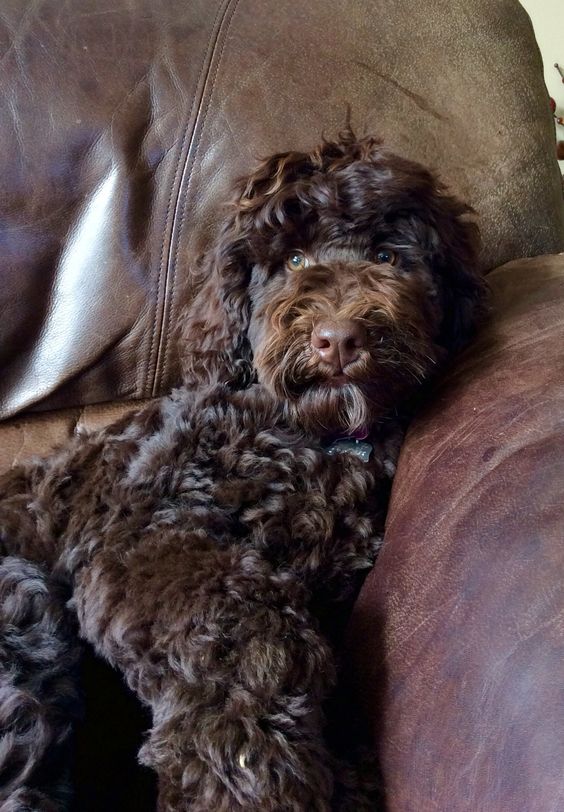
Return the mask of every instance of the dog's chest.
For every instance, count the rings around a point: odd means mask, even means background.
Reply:
[[[366,512],[366,500],[374,481],[369,466],[354,456],[329,454],[317,444],[310,444],[268,413],[240,411],[227,404],[218,405],[203,412],[175,418],[172,425],[166,424],[153,436],[140,445],[128,468],[127,481],[128,489],[150,488],[153,499],[152,523],[176,523],[186,529],[205,531],[221,541],[244,539],[263,544],[265,535],[289,541],[305,533],[325,539],[346,514]]]

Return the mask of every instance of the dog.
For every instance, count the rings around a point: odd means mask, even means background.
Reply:
[[[271,156],[237,186],[217,239],[196,267],[199,291],[179,323],[180,388],[101,431],[77,438],[48,457],[13,469],[0,480],[0,805],[2,812],[66,809],[70,801],[67,770],[73,724],[81,711],[76,676],[81,637],[118,671],[152,714],[152,726],[139,758],[158,774],[160,812],[283,812],[374,809],[354,781],[344,790],[325,736],[324,704],[336,681],[336,657],[317,609],[350,604],[381,545],[387,497],[398,444],[397,420],[417,393],[471,337],[484,311],[485,285],[478,269],[478,231],[470,207],[451,196],[430,170],[392,153],[373,136],[356,137],[350,128],[308,153],[294,151]]]

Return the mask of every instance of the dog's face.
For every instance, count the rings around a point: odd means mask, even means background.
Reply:
[[[367,433],[372,425],[431,374],[439,362],[468,338],[482,305],[484,285],[476,269],[477,228],[464,217],[470,209],[447,194],[431,173],[414,163],[391,154],[370,137],[358,140],[348,131],[336,142],[325,142],[311,154],[289,153],[273,156],[238,188],[236,201],[215,248],[205,258],[201,269],[207,278],[184,323],[185,378],[191,386],[207,380],[230,380],[241,387],[256,379],[288,406],[289,414],[307,430],[317,433]]]

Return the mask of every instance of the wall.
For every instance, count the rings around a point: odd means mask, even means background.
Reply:
[[[553,63],[558,62],[564,72],[564,0],[521,0],[521,3],[528,13],[532,21],[538,43],[543,57],[545,81],[549,93],[555,100],[557,104],[557,115],[564,117],[564,84]],[[564,127],[556,124],[556,136],[558,140],[564,141]],[[559,161],[561,169],[564,174],[564,161]]]

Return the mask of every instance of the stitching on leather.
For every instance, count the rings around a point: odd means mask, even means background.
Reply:
[[[181,196],[181,213],[174,252],[170,266],[168,277],[171,281],[168,315],[170,320],[174,313],[177,270],[177,263],[187,210],[188,194],[192,181],[192,170],[195,165],[204,131],[207,117],[211,104],[217,79],[227,40],[227,34],[231,25],[240,0],[234,0],[231,9],[227,8],[220,24],[220,30],[216,39],[216,46],[221,33],[223,34],[223,41],[217,57],[216,65],[212,76],[207,76],[206,83],[209,79],[209,92],[205,108],[193,130],[197,130],[200,123],[199,132],[193,145],[193,149],[189,150],[186,158],[185,169],[188,165],[191,153],[191,165],[186,177],[186,182],[181,184],[179,191],[179,199]],[[165,379],[169,361],[171,343],[165,330],[164,323],[161,335],[161,350],[158,355],[155,370],[153,396],[157,385],[159,356],[163,358],[161,380]],[[206,87],[200,100],[200,106],[204,101]],[[166,300],[163,312],[163,322],[166,314]]]
[[[165,216],[165,226],[160,258],[157,282],[157,298],[154,314],[150,348],[141,389],[142,396],[149,397],[155,391],[157,378],[159,351],[157,337],[160,328],[161,338],[164,330],[164,320],[166,309],[166,278],[169,264],[168,260],[170,244],[174,236],[175,215],[182,188],[181,180],[176,195],[175,190],[188,162],[191,150],[187,149],[183,160],[185,145],[196,129],[197,119],[190,130],[189,125],[197,100],[199,106],[206,90],[207,76],[203,81],[201,94],[197,94],[204,73],[209,70],[213,62],[214,53],[221,33],[223,21],[227,15],[231,0],[225,0],[218,8],[213,21],[211,37],[195,85],[195,93],[183,127],[184,131],[175,170]],[[161,295],[161,284],[164,276],[165,280]],[[152,382],[148,384],[152,370]],[[170,230],[170,239],[166,238]],[[171,222],[171,209],[173,213]]]

